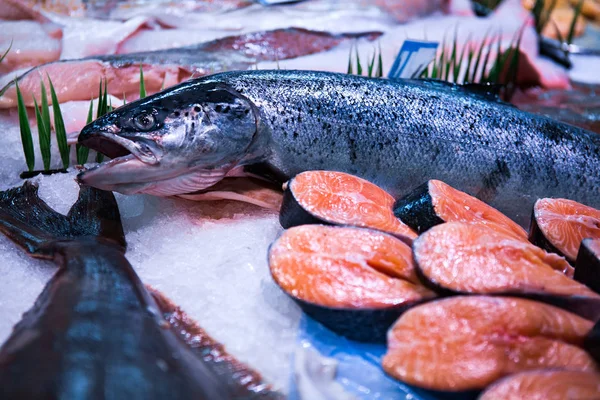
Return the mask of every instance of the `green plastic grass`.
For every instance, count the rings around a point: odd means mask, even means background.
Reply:
[[[26,109],[20,89],[16,80],[15,81],[17,96],[18,113],[19,117],[20,131],[22,144],[27,167],[29,172],[33,171],[35,163],[35,155],[33,145],[33,140]]]
[[[142,65],[140,65],[140,82],[139,93],[140,93],[139,97],[141,98],[145,98],[146,96],[146,92],[144,78]]]
[[[374,48],[373,53],[367,64],[366,75],[371,78],[379,78],[383,77],[383,63],[380,44],[378,48]],[[364,71],[363,68],[358,51],[358,47],[353,45],[350,50],[347,72],[349,74],[353,74],[356,69],[356,75],[362,76]]]
[[[540,35],[550,20],[550,16],[556,6],[557,0],[554,0],[546,7],[544,0],[536,0],[532,9],[532,13],[534,18],[536,31]]]
[[[10,51],[12,47],[13,43],[13,40],[11,40],[11,41],[8,48],[7,49],[0,58],[0,64],[3,61]]]
[[[568,33],[566,38],[562,35],[557,25],[554,23],[555,34],[556,32],[557,39],[560,43],[567,44],[567,45],[572,43],[574,37],[576,25],[578,18],[580,17],[584,1],[585,0],[580,0],[577,4],[574,9],[574,16],[570,24]],[[568,54],[568,50],[566,53]]]
[[[442,42],[441,47],[435,59],[422,74],[420,78],[437,79],[457,83],[485,83],[509,85],[515,82],[519,58],[521,40],[524,30],[520,29],[515,36],[506,50],[502,51],[500,32],[490,36],[489,30],[484,36],[484,40],[477,46],[468,40],[461,50],[458,50],[458,40],[456,32],[450,46],[446,46],[446,38]],[[496,57],[492,57],[495,53]]]
[[[584,1],[585,0],[580,0],[576,6],[573,20],[571,22],[568,35],[566,39],[566,44],[571,44],[574,37],[576,24],[578,19],[581,14]]]
[[[36,119],[38,130],[38,135],[41,155],[42,155],[43,164],[45,171],[50,169],[51,156],[50,147],[50,127],[43,119],[42,113],[39,108],[35,98],[33,96]]]
[[[41,81],[41,100],[40,104],[33,97],[40,150],[43,162],[43,171],[49,171],[51,167],[51,130],[50,109],[45,84]],[[63,169],[68,168],[70,163],[70,147],[67,142],[65,125],[55,89],[49,76],[48,77],[49,86],[54,118],[54,127],[57,144],[61,158]],[[19,121],[22,141],[26,164],[29,172],[32,172],[35,164],[35,155],[33,145],[33,138],[27,112],[20,89],[16,80],[15,81],[17,96]],[[114,110],[108,95],[108,84],[106,78],[99,81],[97,109],[94,117],[94,108],[93,99],[90,100],[86,124],[91,123],[94,119]],[[89,148],[76,144],[76,161],[79,166],[87,163],[89,158]],[[142,66],[140,69],[140,96],[145,98],[146,92]],[[101,153],[96,153],[96,162],[101,162],[104,157]],[[0,62],[6,55],[8,50],[0,59]],[[123,96],[124,104],[126,104],[125,94]]]
[[[56,137],[60,155],[62,160],[63,168],[66,169],[69,167],[70,159],[70,147],[67,143],[66,132],[63,119],[61,110],[59,104],[58,98],[55,91],[51,78],[47,75],[48,78],[51,96],[54,116],[54,124]]]

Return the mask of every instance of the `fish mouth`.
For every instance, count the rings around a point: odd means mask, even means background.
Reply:
[[[133,156],[141,161],[145,164],[151,165],[155,165],[159,163],[159,159],[151,147],[142,140],[131,140],[118,135],[112,132],[96,131],[97,132],[87,134],[79,139],[79,144],[103,154],[110,158],[114,161],[124,157]]]
[[[112,190],[124,193],[134,193],[138,191],[146,184],[162,177],[167,171],[160,167],[160,149],[147,139],[141,138],[129,139],[117,134],[118,128],[111,126],[96,130],[82,130],[78,142],[80,144],[105,155],[111,159],[80,172],[77,177],[79,183],[105,190]]]

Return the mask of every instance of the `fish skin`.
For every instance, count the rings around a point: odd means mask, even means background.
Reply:
[[[281,399],[280,394],[271,391],[258,375],[231,357],[178,309],[153,293],[154,297],[147,291],[124,255],[126,245],[114,195],[89,188],[83,188],[77,201],[66,216],[56,213],[38,198],[36,187],[28,183],[22,187],[0,193],[0,230],[34,257],[53,260],[60,267],[29,311],[24,315],[0,350],[0,399],[168,399]],[[186,342],[181,330],[203,340],[202,346]],[[221,356],[217,361],[206,357],[206,351],[212,348]],[[176,311],[184,321],[172,320],[170,315]],[[177,328],[171,326],[166,317],[178,324]]]
[[[47,285],[33,307],[15,327],[11,335],[0,351],[0,397],[28,399],[53,398],[76,398],[80,396],[91,399],[127,397],[133,399],[184,398],[193,394],[205,399],[226,398],[226,393],[220,386],[217,379],[171,331],[160,326],[159,310],[153,300],[148,297],[133,270],[120,251],[112,246],[93,242],[66,247],[62,267]]]
[[[236,143],[235,151],[246,148],[242,155],[229,152],[224,144],[195,160],[207,170],[223,168],[225,172],[237,166],[258,167],[283,182],[303,171],[320,169],[346,172],[371,181],[396,197],[431,179],[441,180],[460,190],[474,194],[523,226],[528,224],[533,204],[539,197],[567,197],[593,207],[600,207],[600,139],[593,133],[544,117],[523,112],[514,107],[452,85],[433,81],[371,79],[343,74],[305,71],[245,71],[223,73],[189,81],[139,102],[133,102],[97,120],[83,129],[78,142],[95,147],[97,132],[104,131],[104,140],[120,136],[154,142],[158,133],[163,141],[170,136],[169,125],[160,124],[156,131],[143,133],[131,130],[124,136],[117,129],[143,110],[156,109],[190,129],[191,120],[183,114],[173,117],[174,107],[191,107],[197,103],[209,108],[216,106],[207,97],[215,88],[234,95],[254,111],[257,128],[256,132],[246,132],[244,142]],[[169,157],[170,166],[188,164],[189,142],[179,141],[179,147],[161,147],[162,157]],[[84,171],[79,177],[82,182],[93,186],[101,177],[104,185],[110,182],[110,171],[100,166],[94,173]],[[220,132],[237,131],[242,127],[235,120],[217,115]],[[196,115],[199,122],[194,128],[198,135],[206,135],[206,120]],[[135,182],[136,177],[121,173],[119,184]],[[207,159],[216,157],[226,159],[229,163],[213,164]],[[124,187],[110,186],[111,190],[124,191]],[[176,152],[188,154],[177,158]],[[159,158],[154,168],[161,165]]]

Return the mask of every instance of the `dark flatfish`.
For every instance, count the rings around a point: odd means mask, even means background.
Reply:
[[[126,245],[117,205],[112,193],[85,187],[81,188],[79,198],[66,216],[53,211],[37,196],[37,187],[28,183],[0,194],[0,230],[33,257],[53,260],[60,267],[30,310],[26,312],[0,350],[0,399],[167,399],[278,399],[279,395],[268,388],[257,374],[242,366],[230,357],[222,362],[210,361],[182,339],[180,329],[166,320],[161,309],[145,288],[124,255]]]

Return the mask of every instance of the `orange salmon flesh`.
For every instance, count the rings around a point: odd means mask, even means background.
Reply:
[[[536,201],[534,208],[534,216],[538,227],[544,236],[550,243],[570,260],[575,260],[582,240],[586,238],[591,238],[600,239],[600,211],[571,200],[563,199],[553,199],[547,198]]]
[[[578,295],[590,297],[599,297],[597,294],[582,284],[568,277],[565,273],[572,274],[572,268],[565,259],[555,254],[549,253],[527,242],[486,226],[452,222],[436,226],[420,236],[414,243],[415,258],[423,274],[436,285],[458,292],[483,294],[515,292],[547,293],[561,295]]]
[[[593,323],[576,315],[549,305],[529,300],[506,297],[468,296],[459,296],[431,302],[413,308],[404,313],[388,332],[388,349],[382,363],[386,372],[397,379],[423,388],[446,391],[460,391],[481,389],[501,378],[514,373],[545,368],[563,368],[578,371],[598,372],[598,367],[588,353],[581,348],[585,337],[592,329]]]
[[[385,233],[358,228],[332,227],[317,225],[305,225],[289,229],[274,243],[269,252],[269,263],[272,276],[279,286],[294,297],[311,303],[334,308],[382,308],[399,305],[429,297],[435,297],[433,293],[421,285],[416,275],[410,247],[398,239]]]
[[[564,400],[596,400],[600,398],[600,374],[589,372],[559,370],[539,370],[512,375],[494,384],[482,394],[479,400]]]
[[[518,239],[527,240],[527,232],[520,226],[499,211],[480,200],[468,194],[454,188],[439,180],[432,180],[428,182],[429,191],[436,214],[446,222],[459,222],[483,224],[488,227],[513,236]]]
[[[345,173],[329,171],[307,171],[299,174],[290,181],[289,188],[298,203],[307,211],[318,218],[334,224],[366,227],[414,238],[418,237],[416,233],[394,216],[392,209],[394,202],[394,198],[378,186],[358,177]]]

